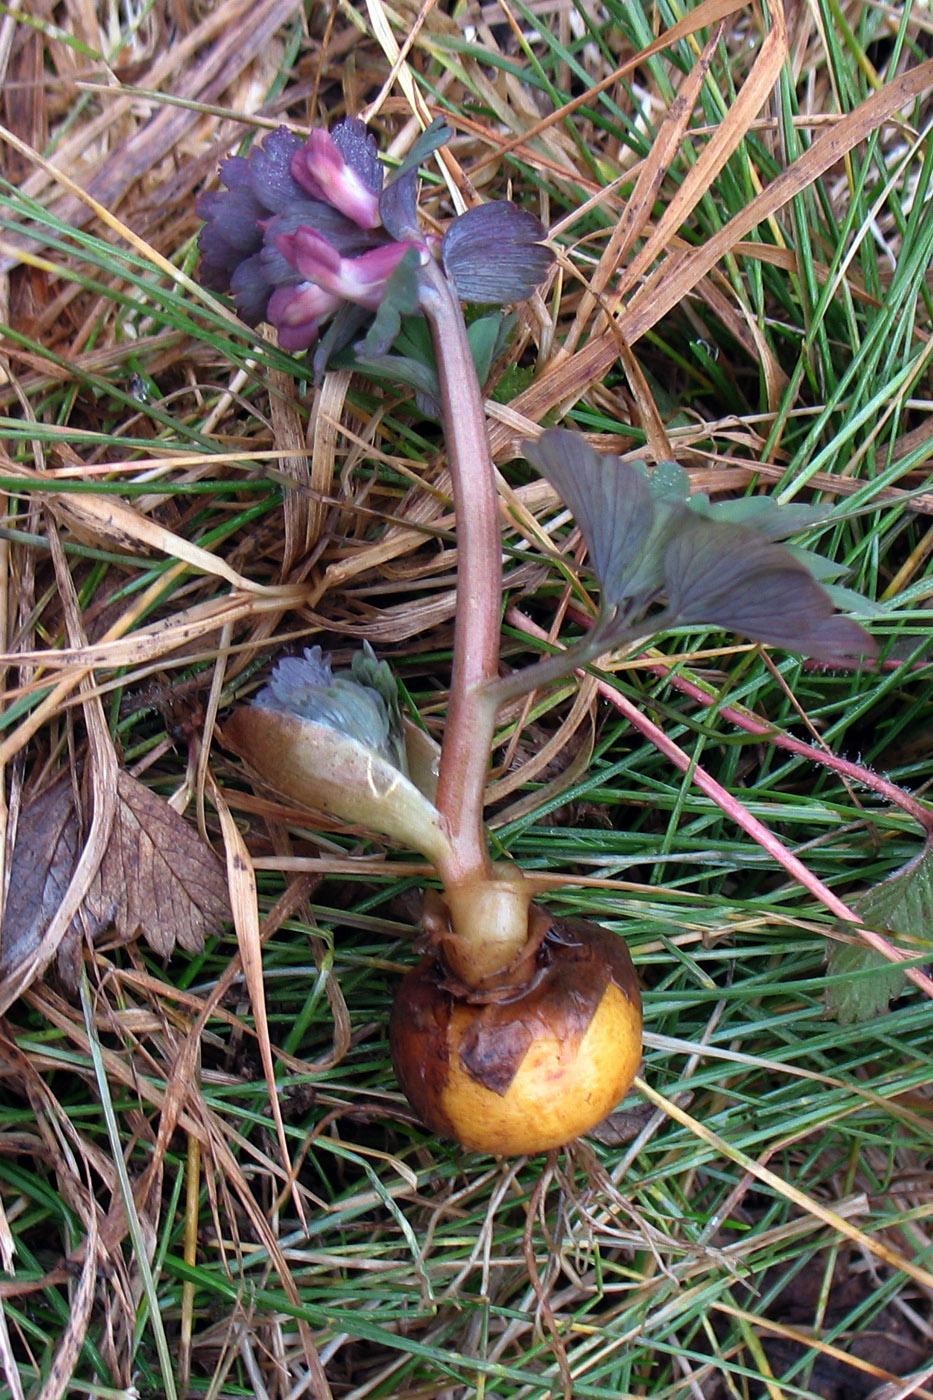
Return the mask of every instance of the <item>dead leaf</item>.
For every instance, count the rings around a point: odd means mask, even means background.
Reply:
[[[127,941],[140,933],[157,953],[166,957],[177,943],[187,952],[199,951],[207,934],[229,915],[227,884],[221,861],[197,833],[165,800],[122,770],[118,775],[118,800],[112,839],[88,900],[103,923],[112,922],[115,932]]]
[[[68,887],[76,862],[80,843],[71,784],[66,777],[28,803],[20,815],[10,869],[9,891],[0,929],[0,975],[5,980],[32,958]]]
[[[177,942],[188,953],[201,950],[205,936],[230,915],[227,885],[222,862],[194,829],[164,799],[122,770],[117,777],[117,801],[110,841],[79,913],[59,945],[56,968],[68,987],[76,987],[83,929],[94,939],[108,931],[124,942],[141,935],[160,956],[169,956]],[[0,931],[0,975],[4,980],[19,972],[34,954],[67,888],[82,846],[71,783],[64,779],[26,805],[21,816],[11,863],[10,891]]]

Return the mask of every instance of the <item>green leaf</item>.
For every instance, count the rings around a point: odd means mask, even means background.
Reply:
[[[872,888],[856,904],[859,915],[867,925],[910,938],[929,941],[933,927],[933,838],[930,838],[920,853],[893,875]]]
[[[413,315],[419,309],[419,295],[418,272],[420,262],[417,250],[410,247],[387,282],[377,313],[366,335],[359,346],[361,353],[371,356],[379,356],[386,352],[399,334],[403,315]]]
[[[854,904],[861,921],[872,929],[929,944],[933,922],[933,839],[929,839],[919,854],[893,875],[868,891]],[[834,945],[829,958],[829,970],[832,975],[866,973],[849,983],[829,984],[826,993],[827,1013],[844,1024],[871,1019],[885,1010],[890,1000],[901,992],[905,984],[905,974],[873,949],[861,946]]]
[[[492,313],[472,321],[467,327],[467,336],[480,384],[485,384],[494,361],[503,351],[507,343],[509,333],[514,325],[516,318],[514,314]]]
[[[691,498],[690,507],[711,519],[751,526],[769,540],[782,540],[802,532],[824,520],[830,511],[828,507],[801,503],[781,504],[772,497],[761,495],[743,497],[711,503],[704,494]]]
[[[825,992],[826,1014],[841,1024],[851,1024],[873,1020],[887,1011],[889,1004],[903,989],[905,982],[904,974],[878,951],[865,945],[833,942],[829,953],[827,970],[829,978]]]

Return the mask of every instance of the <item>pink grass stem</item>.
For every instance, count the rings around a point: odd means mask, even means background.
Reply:
[[[824,766],[874,791],[912,817],[928,836],[933,836],[933,811],[894,783],[862,765],[840,757],[829,751],[784,734],[744,707],[722,706],[719,711],[723,717],[749,733],[763,737],[775,746]],[[664,663],[648,663],[645,668],[666,679],[676,689],[709,708],[716,699],[701,686],[676,673],[673,668]]]
[[[762,823],[720,784],[631,702],[607,682],[598,682],[598,690],[628,721],[683,773],[689,773],[695,785],[830,911],[846,923],[855,924],[862,940],[893,963],[901,963],[907,958],[883,936],[863,926],[858,915],[827,886]],[[509,623],[532,636],[548,640],[547,633],[516,609],[510,608],[507,615]],[[904,968],[905,975],[933,1000],[933,980],[918,968]]]

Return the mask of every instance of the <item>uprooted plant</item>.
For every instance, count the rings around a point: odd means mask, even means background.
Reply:
[[[283,129],[222,168],[226,190],[203,198],[202,279],[212,289],[231,293],[245,320],[272,322],[286,350],[311,349],[319,371],[336,357],[371,375],[402,380],[443,423],[457,518],[457,607],[449,706],[436,774],[429,742],[401,713],[390,669],[369,652],[356,656],[349,673],[334,675],[317,647],[280,663],[253,706],[238,709],[224,728],[225,740],[263,780],[291,799],[415,848],[432,861],[443,888],[424,897],[425,959],[402,983],[392,1020],[393,1057],[402,1086],[427,1124],[472,1148],[515,1154],[555,1147],[592,1128],[618,1104],[637,1070],[641,1052],[641,1009],[637,980],[624,940],[592,923],[555,917],[532,898],[531,883],[515,865],[491,859],[484,821],[484,793],[498,713],[505,703],[573,673],[608,652],[675,628],[710,625],[831,663],[873,653],[873,643],[860,626],[835,610],[852,599],[833,585],[834,567],[806,550],[781,543],[823,518],[820,506],[781,506],[762,496],[718,503],[690,494],[687,473],[673,461],[655,466],[597,455],[578,434],[553,427],[525,446],[525,456],[550,482],[577,518],[600,589],[601,612],[588,632],[561,651],[503,676],[500,666],[502,571],[499,507],[476,361],[487,364],[504,330],[503,317],[482,317],[467,328],[460,304],[506,305],[529,297],[548,274],[552,259],[538,218],[508,202],[477,206],[453,220],[440,243],[420,230],[417,212],[418,166],[449,134],[438,123],[429,128],[387,188],[375,143],[360,121],[349,120],[304,142]]]

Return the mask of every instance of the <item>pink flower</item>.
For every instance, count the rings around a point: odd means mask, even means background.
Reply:
[[[332,134],[322,129],[313,130],[304,146],[295,152],[291,161],[291,175],[312,197],[327,203],[347,216],[362,228],[373,229],[380,225],[379,198],[382,186],[382,171],[373,153],[371,170],[366,164],[365,129],[358,123],[364,134],[361,138],[350,123],[345,123],[350,135],[341,144],[355,143],[348,152],[349,162]]]
[[[308,283],[312,283],[339,300],[350,301],[370,309],[378,308],[387,283],[409,248],[421,249],[424,259],[430,255],[420,244],[413,242],[390,242],[353,257],[344,257],[328,239],[311,228],[301,227],[292,234],[280,234],[275,241],[277,249]]]
[[[307,349],[316,340],[321,322],[336,312],[340,305],[341,298],[310,282],[304,282],[297,285],[283,285],[273,291],[266,310],[266,318],[276,327],[281,348],[291,352]]]

